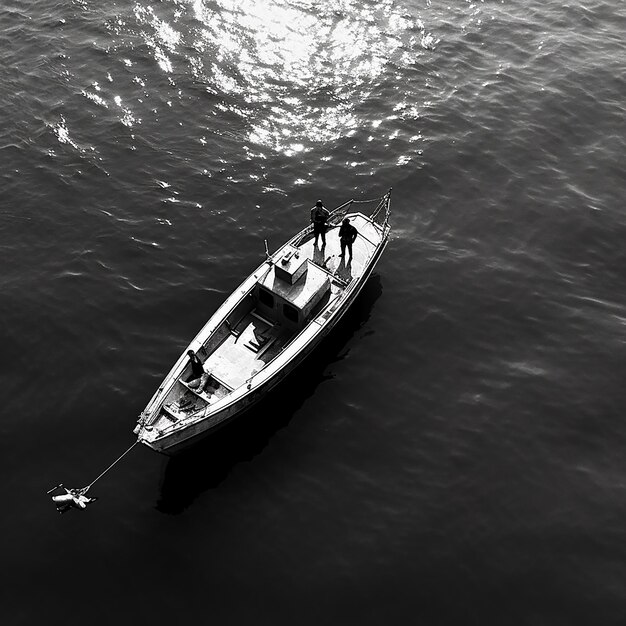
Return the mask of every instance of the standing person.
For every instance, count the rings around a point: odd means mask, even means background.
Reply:
[[[351,225],[349,219],[345,217],[339,230],[339,234],[341,249],[341,257],[344,258],[346,247],[347,247],[349,254],[349,261],[352,261],[352,246],[358,235],[357,229]]]
[[[314,245],[317,246],[319,236],[321,235],[322,243],[323,248],[326,244],[325,238],[326,230],[326,223],[330,215],[330,211],[324,206],[322,200],[317,200],[316,205],[311,210],[311,222],[313,225],[315,240]]]

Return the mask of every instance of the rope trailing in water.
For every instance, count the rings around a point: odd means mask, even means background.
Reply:
[[[137,439],[129,448],[112,463],[95,479],[84,488],[85,489],[84,493],[96,482],[103,476],[111,469],[125,456],[140,442]]]

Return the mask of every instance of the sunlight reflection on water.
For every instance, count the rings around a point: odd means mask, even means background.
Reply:
[[[392,1],[369,3],[336,0],[324,5],[310,1],[261,0],[252,4],[241,0],[174,0],[175,11],[167,19],[156,14],[162,10],[137,3],[133,11],[145,43],[152,51],[155,61],[163,72],[169,74],[182,71],[174,57],[184,57],[185,70],[210,93],[224,99],[222,107],[241,118],[248,128],[248,140],[260,148],[269,148],[292,156],[314,146],[349,134],[361,124],[356,106],[365,101],[391,59],[418,53],[422,46],[424,27],[420,18],[404,12]]]
[[[264,161],[272,152],[302,160],[306,153],[333,145],[343,138],[355,137],[354,145],[395,142],[401,165],[421,156],[421,114],[428,105],[424,98],[434,99],[432,66],[424,65],[439,40],[425,27],[426,17],[434,19],[427,8],[415,6],[415,2],[335,0],[323,5],[307,0],[259,0],[253,4],[238,0],[166,0],[156,3],[140,0],[104,22],[105,32],[93,45],[97,53],[92,64],[84,67],[68,56],[66,81],[75,84],[75,93],[86,100],[91,119],[112,125],[108,137],[117,137],[119,123],[127,128],[129,149],[136,150],[136,133],[152,145],[161,132],[173,125],[186,127],[186,138],[204,146],[230,140],[236,141],[247,160]],[[50,121],[58,142],[79,152],[79,146],[94,145],[96,130],[77,126],[75,119],[67,115]],[[351,168],[364,161],[357,157],[345,163]],[[418,79],[407,84],[407,72]]]

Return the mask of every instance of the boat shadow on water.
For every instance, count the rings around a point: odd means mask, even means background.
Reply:
[[[264,449],[273,435],[288,424],[294,414],[316,390],[320,383],[333,377],[325,371],[328,365],[343,358],[342,351],[354,335],[368,320],[375,303],[382,294],[382,286],[379,274],[373,274],[340,322],[302,364],[254,407],[221,429],[182,453],[170,458],[166,461],[160,487],[160,496],[156,506],[157,510],[169,514],[179,514],[189,507],[200,494],[219,485],[237,464],[249,461]]]

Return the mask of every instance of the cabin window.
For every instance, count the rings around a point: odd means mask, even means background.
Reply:
[[[290,304],[283,304],[283,313],[285,318],[290,321],[296,323],[298,322],[298,310]]]
[[[259,288],[259,302],[263,305],[270,308],[274,309],[274,298],[272,294],[264,288]]]

